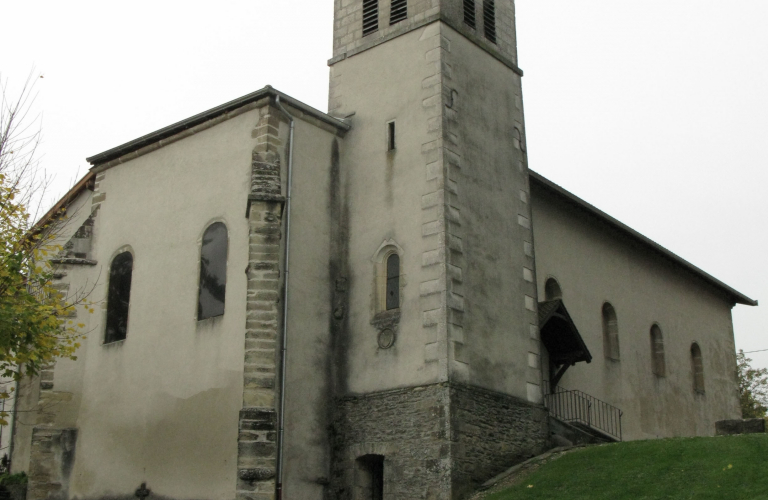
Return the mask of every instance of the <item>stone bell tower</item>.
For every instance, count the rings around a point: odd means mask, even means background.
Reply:
[[[353,127],[341,145],[339,181],[339,263],[334,304],[340,308],[333,326],[337,407],[334,429],[334,475],[330,482],[337,498],[460,498],[484,480],[542,449],[548,436],[542,400],[533,245],[520,71],[517,63],[514,0],[335,0],[334,43],[330,83],[329,114],[349,120]]]

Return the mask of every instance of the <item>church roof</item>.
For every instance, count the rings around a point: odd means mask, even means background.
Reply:
[[[350,125],[345,122],[320,111],[267,85],[267,86],[259,90],[193,116],[119,146],[85,159],[95,167],[158,142],[213,119],[226,114],[241,107],[265,98],[273,98],[280,97],[281,102],[336,128],[343,133],[351,129]]]
[[[726,295],[733,303],[754,306],[758,306],[758,301],[750,298],[729,286],[638,232],[602,211],[534,171],[530,171],[530,179],[532,186],[536,186],[544,191],[557,197],[585,213],[599,220],[641,246],[702,279]]]

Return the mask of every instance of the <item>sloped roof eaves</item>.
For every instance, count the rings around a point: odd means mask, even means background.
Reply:
[[[758,306],[758,301],[750,298],[729,286],[650,239],[602,211],[534,171],[529,170],[531,182],[556,195],[602,221],[622,233],[626,236],[697,276],[728,295],[735,303],[753,306]]]
[[[274,98],[278,96],[282,102],[338,129],[343,133],[351,129],[350,125],[289,96],[268,85],[262,89],[193,116],[119,146],[90,157],[86,159],[92,166],[97,166],[138,150],[191,128],[241,107],[264,98]]]
[[[62,198],[38,220],[30,230],[28,234],[35,234],[44,228],[45,225],[55,218],[61,216],[61,209],[68,207],[85,189],[94,190],[95,173],[89,170]]]

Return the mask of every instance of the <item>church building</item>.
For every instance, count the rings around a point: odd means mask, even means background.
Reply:
[[[328,111],[323,113],[269,86],[92,157],[90,172],[60,201],[70,219],[60,239],[65,249],[54,258],[57,287],[69,293],[85,290],[97,305],[95,314],[77,313],[87,335],[76,360],[63,359],[19,386],[12,447],[12,470],[29,474],[27,499],[304,500],[459,500],[502,470],[553,447],[552,434],[567,429],[609,441],[714,435],[717,420],[740,418],[731,309],[737,304],[756,306],[754,301],[528,168],[514,0],[336,0]]]

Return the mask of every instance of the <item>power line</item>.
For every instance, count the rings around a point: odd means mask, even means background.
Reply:
[[[768,349],[764,349],[760,350],[750,351],[742,352],[745,354],[753,353],[764,352],[768,351]]]

